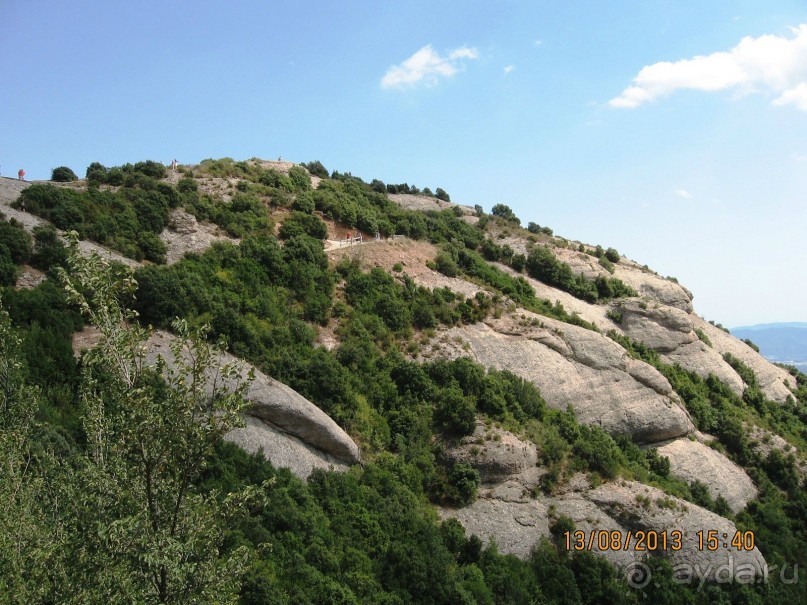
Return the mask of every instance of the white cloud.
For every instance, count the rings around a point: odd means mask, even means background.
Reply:
[[[778,105],[794,104],[800,109],[807,111],[807,23],[791,29],[792,37],[765,35],[756,38],[745,37],[733,49],[673,62],[660,62],[643,67],[633,81],[619,96],[610,100],[609,105],[616,108],[633,108],[669,95],[678,90],[687,89],[706,91],[733,89],[741,96],[750,92],[767,91],[779,95],[772,103]]]
[[[412,87],[420,83],[435,84],[442,78],[451,77],[464,67],[463,60],[471,60],[479,58],[478,52],[475,48],[461,47],[451,51],[446,57],[441,57],[429,44],[420,49],[400,64],[389,68],[381,81],[381,88],[403,88]]]
[[[509,74],[515,70],[516,69],[514,65],[508,65],[503,68],[505,75]]]
[[[773,105],[780,106],[790,104],[794,104],[801,110],[807,111],[807,83],[803,82],[798,85],[790,89],[783,92],[780,97],[779,97],[773,101]]]
[[[675,194],[680,197],[684,199],[691,199],[692,197],[691,193],[684,189],[680,188],[679,188],[675,190]]]
[[[541,45],[542,44],[542,40],[541,39],[537,39],[534,41],[534,45],[537,47]]]

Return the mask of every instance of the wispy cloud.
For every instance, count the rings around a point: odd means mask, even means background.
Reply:
[[[541,39],[537,39],[534,41],[534,45],[537,47],[541,45],[542,44],[542,40]]]
[[[690,199],[692,198],[692,194],[688,191],[684,189],[680,188],[679,188],[675,190],[675,195],[684,199]]]
[[[464,60],[470,60],[477,59],[479,55],[476,48],[460,47],[449,52],[446,56],[442,56],[433,49],[430,44],[423,47],[401,63],[390,67],[381,80],[381,87],[387,89],[401,89],[413,87],[419,84],[435,84],[441,79],[451,77],[464,68]]]
[[[514,71],[517,68],[513,65],[508,65],[503,68],[503,70],[505,75],[507,75]]]
[[[678,90],[687,89],[706,91],[716,91],[733,89],[742,95],[749,92],[768,91],[778,95],[773,104],[778,106],[792,104],[807,112],[807,24],[803,24],[791,29],[792,37],[765,35],[756,38],[745,37],[733,49],[673,62],[660,62],[643,67],[628,88],[624,89],[620,95],[610,100],[609,105],[616,108],[632,108],[667,96]]]

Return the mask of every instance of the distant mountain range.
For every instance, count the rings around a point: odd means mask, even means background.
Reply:
[[[749,339],[759,347],[761,353],[771,361],[795,365],[803,370],[807,365],[807,322],[785,322],[777,323],[760,324],[735,328],[731,329],[731,333],[739,339]]]

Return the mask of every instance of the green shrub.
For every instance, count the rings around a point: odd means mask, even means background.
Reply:
[[[295,190],[300,192],[311,190],[311,180],[308,172],[303,168],[299,166],[294,166],[288,171],[288,176],[292,183]]]
[[[139,247],[143,254],[145,259],[158,264],[164,264],[166,261],[166,255],[167,249],[166,245],[158,235],[152,232],[146,231],[142,231],[138,239]]]
[[[85,175],[86,179],[91,182],[103,183],[107,181],[108,171],[105,166],[98,162],[93,162],[87,167]]]
[[[613,263],[605,256],[601,256],[599,259],[599,264],[604,268],[610,273],[613,274],[615,270]]]
[[[167,173],[165,166],[161,163],[150,160],[135,163],[132,169],[133,171],[155,179],[161,179],[165,177]]]
[[[444,190],[442,188],[438,187],[435,192],[434,197],[442,201],[449,202],[451,201],[450,198],[449,194]]]
[[[469,505],[475,501],[480,482],[480,475],[478,470],[465,463],[458,463],[449,469],[447,478],[450,489],[449,502],[457,506],[465,506]]]
[[[619,262],[621,257],[616,249],[610,247],[605,251],[604,255],[610,262],[615,264]]]
[[[185,176],[177,182],[177,189],[180,193],[187,194],[192,194],[198,192],[198,182],[194,178],[189,176]]]
[[[701,341],[708,346],[711,347],[713,346],[711,341],[708,336],[704,331],[704,330],[700,328],[696,328],[695,331],[696,334]]]
[[[303,165],[308,169],[310,174],[322,178],[329,178],[329,173],[322,163],[317,160],[315,161],[309,162]]]
[[[434,421],[439,430],[449,435],[456,436],[464,436],[473,433],[476,423],[474,406],[472,401],[457,387],[452,387],[441,390],[436,397],[434,415]]]
[[[33,232],[34,238],[34,243],[33,252],[31,258],[31,264],[35,267],[43,271],[47,271],[56,266],[66,266],[67,256],[67,251],[56,230],[52,225],[42,225],[34,228]]]
[[[453,257],[448,252],[442,251],[438,253],[435,262],[435,267],[437,271],[449,277],[456,277],[459,273],[459,268]]]
[[[31,237],[25,230],[21,224],[12,219],[10,222],[0,220],[0,245],[3,246],[8,258],[13,264],[18,265],[28,263],[32,254],[32,248]]]
[[[499,203],[499,204],[494,205],[491,211],[492,215],[517,224],[520,224],[520,220],[514,213],[510,207],[504,204]]]
[[[66,166],[59,166],[61,167],[54,168],[51,176],[51,180],[55,182],[70,182],[78,180],[77,176],[73,170]]]
[[[292,209],[301,212],[308,214],[312,214],[315,209],[315,204],[314,199],[310,192],[298,193],[292,205]]]
[[[11,258],[11,254],[6,246],[0,243],[0,286],[14,286],[18,276],[18,267]]]
[[[327,239],[328,232],[326,224],[317,216],[298,211],[294,211],[290,216],[285,219],[279,231],[280,238],[285,240],[303,234],[319,240]]]

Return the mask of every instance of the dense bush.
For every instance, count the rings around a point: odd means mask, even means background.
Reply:
[[[70,182],[78,180],[78,178],[74,171],[68,167],[64,166],[60,166],[52,170],[51,180],[55,182]]]
[[[279,233],[279,237],[285,240],[300,235],[304,234],[316,239],[323,240],[327,239],[328,234],[327,227],[323,221],[315,215],[302,212],[294,211],[291,215],[286,218],[280,228]]]
[[[604,255],[610,262],[615,263],[619,263],[621,257],[616,249],[610,247],[605,251]]]
[[[320,178],[329,178],[329,172],[320,161],[317,160],[304,164],[305,168],[307,168],[310,174],[316,176]]]
[[[520,220],[515,214],[510,207],[504,204],[499,203],[493,206],[491,213],[493,215],[515,223],[520,224]]]
[[[66,231],[75,230],[81,238],[92,240],[115,249],[126,255],[139,260],[145,258],[160,263],[165,251],[156,237],[167,226],[169,209],[179,203],[179,198],[175,190],[168,185],[160,186],[149,177],[142,175],[137,184],[114,192],[91,188],[86,191],[78,191],[50,185],[35,184],[25,189],[16,204],[24,203],[27,210],[48,220],[56,227]]]
[[[637,295],[636,291],[631,288],[618,279],[599,276],[593,280],[587,278],[582,274],[575,275],[569,265],[557,259],[550,249],[543,246],[535,246],[530,252],[526,262],[526,269],[530,276],[543,282],[568,292],[578,298],[591,302],[604,301],[609,299]]]

